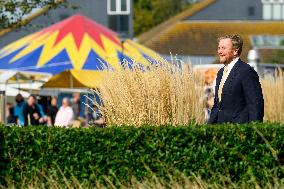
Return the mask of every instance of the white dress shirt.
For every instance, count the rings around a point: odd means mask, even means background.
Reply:
[[[224,66],[223,69],[223,74],[221,80],[219,84],[219,88],[217,92],[217,94],[215,90],[215,94],[219,95],[218,96],[219,101],[221,101],[221,97],[224,85],[232,69],[236,63],[239,59],[239,57],[237,57],[233,59],[229,64]]]
[[[233,59],[227,66],[228,72],[225,78],[224,79],[224,84],[231,71],[234,66],[239,59],[239,57],[237,57]]]

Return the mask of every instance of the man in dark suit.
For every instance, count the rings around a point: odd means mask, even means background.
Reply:
[[[239,35],[229,35],[228,36],[222,37],[218,39],[218,52],[220,63],[224,64],[223,68],[218,71],[216,82],[214,104],[212,108],[210,117],[208,123],[210,124],[233,123],[245,123],[255,121],[263,122],[264,113],[264,103],[261,85],[259,81],[259,78],[255,70],[249,65],[241,60],[239,57],[242,51],[243,41]]]

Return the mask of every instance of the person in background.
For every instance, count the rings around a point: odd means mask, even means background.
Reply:
[[[40,104],[39,104],[37,99],[36,100],[36,104],[38,107],[39,108],[41,117],[43,121],[42,124],[46,124],[47,122],[47,116],[44,111],[43,108],[44,107]],[[41,98],[38,96],[37,96],[37,98]]]
[[[7,110],[6,108],[7,115],[6,113],[6,118],[7,124],[16,124],[17,122],[17,118],[14,114],[14,109],[13,104],[8,102],[6,106]]]
[[[73,110],[70,106],[70,102],[68,98],[63,98],[62,102],[62,106],[59,109],[57,113],[55,118],[55,122],[54,125],[56,126],[63,127],[67,127],[71,125],[74,118],[74,114]]]
[[[214,94],[213,89],[209,88],[206,88],[205,91],[204,101],[202,102],[204,102],[204,106],[205,120],[208,121],[210,117],[212,106],[213,108],[214,102]]]
[[[25,126],[29,125],[33,125],[34,126],[42,124],[44,121],[42,117],[41,116],[40,110],[37,104],[36,103],[36,97],[34,95],[30,95],[27,102],[23,107],[23,113],[25,121]]]
[[[97,106],[97,105],[94,104],[92,108],[91,112],[88,113],[88,118],[90,127],[91,126],[99,127],[103,127],[107,126],[105,124],[105,119]]]
[[[41,117],[45,117],[46,115],[43,110],[43,108],[41,104],[36,103],[40,111]]]
[[[81,105],[80,98],[80,93],[75,93],[74,92],[73,97],[71,101],[72,105],[71,104],[74,114],[74,119],[77,120],[80,116],[81,109],[80,106]]]
[[[55,120],[56,115],[58,111],[57,100],[57,98],[56,97],[52,97],[51,102],[51,106],[48,107],[47,112],[47,122],[48,126],[54,126]]]
[[[23,126],[25,123],[25,121],[23,113],[23,108],[26,103],[24,100],[23,96],[21,94],[17,94],[15,98],[16,106],[15,104],[14,111],[14,116],[15,116],[17,120],[17,124],[20,126]]]

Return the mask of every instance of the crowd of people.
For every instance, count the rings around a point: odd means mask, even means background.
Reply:
[[[58,102],[57,97],[52,97],[46,111],[44,111],[42,105],[38,103],[35,95],[30,95],[26,101],[20,93],[15,98],[15,106],[11,103],[7,103],[7,114],[6,118],[7,124],[14,125],[25,126],[34,125],[32,126],[42,125],[62,127],[69,127],[88,126],[105,127],[105,120],[103,116],[97,106],[93,104],[90,111],[88,111],[82,115],[81,114],[82,110],[81,109],[80,93],[74,93],[72,98],[70,99],[66,97],[62,99],[62,105],[58,108]]]

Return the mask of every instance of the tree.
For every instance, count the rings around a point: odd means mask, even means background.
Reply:
[[[134,0],[134,35],[138,35],[161,23],[166,20],[180,12],[189,7],[190,3],[187,2],[189,1],[181,0]]]
[[[21,22],[25,16],[29,14],[36,9],[38,9],[42,8],[46,6],[49,6],[49,8],[55,8],[60,5],[65,1],[63,0],[0,0],[0,29],[8,28],[13,27],[19,27],[26,24],[26,23]]]

